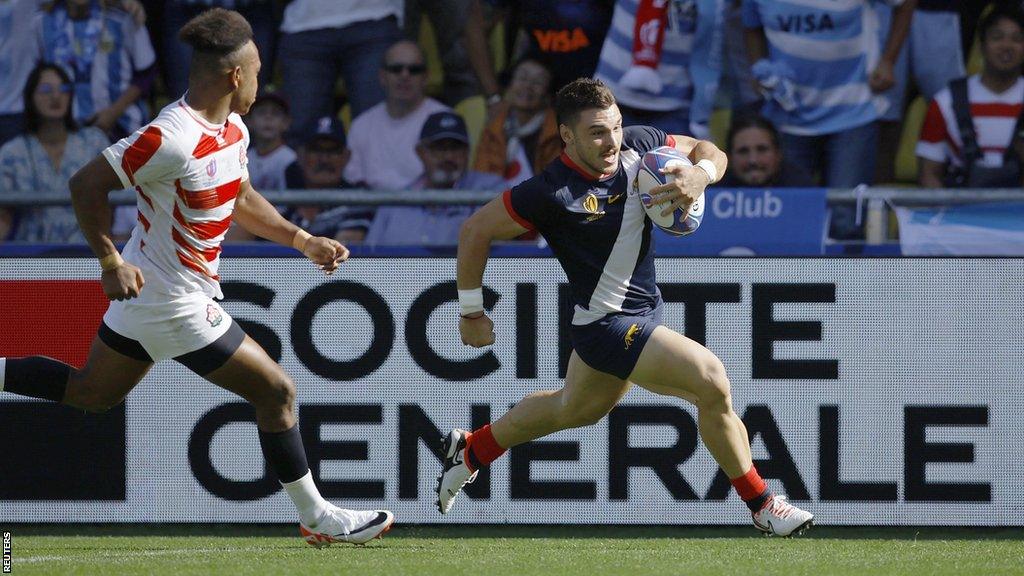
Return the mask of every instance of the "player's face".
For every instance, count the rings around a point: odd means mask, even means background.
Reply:
[[[733,140],[733,148],[730,155],[730,167],[741,182],[750,186],[761,186],[766,184],[777,174],[780,169],[782,158],[780,149],[773,143],[769,132],[761,128],[755,127],[749,127],[736,133]]]
[[[47,70],[40,75],[38,83],[32,97],[33,103],[41,118],[48,120],[62,120],[67,113],[71,100],[71,85],[63,83],[61,78],[55,71]]]
[[[419,155],[424,164],[425,172],[431,186],[445,188],[452,187],[463,175],[467,167],[469,156],[469,150],[467,145],[457,140],[451,139],[446,139],[426,144],[421,144],[418,148]]]
[[[1024,62],[1024,33],[1018,25],[1011,20],[1003,18],[998,21],[989,30],[981,44],[982,52],[985,68],[991,72],[1003,75],[1008,74],[1018,75]]]
[[[571,147],[575,150],[575,154],[584,167],[597,174],[606,175],[612,174],[618,169],[619,153],[622,142],[622,118],[617,105],[604,109],[590,109],[582,111],[566,142],[567,148]]]
[[[511,108],[526,111],[537,111],[548,105],[548,92],[551,80],[551,75],[543,66],[536,62],[527,60],[518,66],[511,78],[506,97]]]
[[[247,114],[255,99],[258,88],[258,74],[261,68],[261,63],[257,48],[251,40],[242,50],[240,62],[240,74],[239,83],[232,104],[233,111],[241,115]]]

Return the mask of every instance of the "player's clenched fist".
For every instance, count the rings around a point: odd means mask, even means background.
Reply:
[[[305,243],[303,250],[303,254],[317,265],[322,270],[328,275],[332,274],[336,270],[340,263],[345,261],[349,256],[350,252],[346,247],[339,242],[333,239],[325,237],[311,237]]]
[[[104,293],[109,300],[123,300],[138,297],[145,283],[141,270],[137,267],[127,262],[123,262],[114,268],[102,272],[101,283]]]
[[[495,343],[495,334],[493,330],[493,323],[489,317],[481,311],[479,316],[473,317],[461,316],[459,323],[460,334],[463,344],[475,347],[482,347]]]

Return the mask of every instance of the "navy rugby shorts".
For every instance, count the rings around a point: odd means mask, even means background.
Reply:
[[[587,325],[572,325],[570,329],[570,339],[574,349],[583,361],[590,367],[626,380],[632,372],[647,341],[656,327],[662,323],[662,306],[660,302],[657,307],[645,314],[637,315],[618,313],[608,315]]]

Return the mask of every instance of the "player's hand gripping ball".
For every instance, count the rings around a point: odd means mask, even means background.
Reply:
[[[681,152],[672,147],[664,146],[649,151],[641,157],[640,170],[634,183],[645,211],[654,224],[669,234],[680,236],[691,234],[700,226],[704,213],[704,196],[702,195],[688,207],[682,207],[663,217],[662,213],[667,204],[656,204],[651,193],[652,189],[672,181],[673,177],[671,173],[666,174],[661,170],[678,165],[693,166],[692,162]]]

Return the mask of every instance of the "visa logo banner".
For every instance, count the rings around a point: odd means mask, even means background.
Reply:
[[[683,237],[674,237],[664,233],[656,234],[656,254],[660,256],[711,256],[715,255],[748,256],[819,255],[823,253],[827,227],[826,188],[710,188],[705,193],[706,211],[700,228],[693,234]]]

